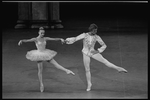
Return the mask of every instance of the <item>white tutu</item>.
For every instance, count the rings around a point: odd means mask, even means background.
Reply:
[[[57,52],[52,50],[46,49],[45,49],[41,51],[39,50],[32,50],[27,52],[26,57],[28,59],[32,61],[44,61],[51,60],[57,53]]]

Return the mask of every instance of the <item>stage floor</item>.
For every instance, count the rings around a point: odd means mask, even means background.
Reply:
[[[105,58],[116,65],[120,66],[128,70],[128,73],[119,73],[115,70],[109,68],[103,64],[93,59],[91,61],[92,89],[87,93],[86,88],[87,84],[86,83],[85,70],[83,65],[81,49],[82,49],[82,41],[79,41],[71,45],[63,44],[59,41],[51,41],[47,42],[47,49],[55,50],[58,54],[54,58],[59,64],[71,70],[75,73],[75,76],[71,75],[68,75],[64,72],[55,68],[51,63],[44,62],[43,76],[43,80],[45,88],[44,92],[40,93],[39,87],[39,83],[37,73],[38,71],[36,62],[29,61],[25,57],[27,51],[32,50],[36,48],[34,43],[24,43],[20,46],[17,45],[20,39],[26,39],[36,37],[38,30],[28,29],[22,29],[17,30],[13,29],[3,30],[2,57],[2,94],[3,98],[60,98],[117,98],[148,98],[148,53],[147,48],[148,42],[147,33],[148,33],[147,29],[137,22],[122,20],[100,20],[95,22],[100,27],[98,33],[106,44],[107,46],[106,50],[102,54]],[[83,32],[86,32],[87,28],[92,21],[83,21],[79,22],[73,21],[69,21],[64,23],[65,27],[64,29],[53,29],[55,30],[47,29],[45,36],[66,38],[76,36]],[[101,46],[97,43],[95,48]]]

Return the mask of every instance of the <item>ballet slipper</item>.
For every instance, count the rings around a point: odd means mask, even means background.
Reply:
[[[90,91],[91,89],[92,88],[87,88],[86,92],[87,91]]]
[[[91,89],[92,84],[90,83],[87,88],[86,91],[90,91]]]
[[[67,74],[71,74],[75,75],[75,73],[71,72],[73,71],[67,70]]]
[[[44,90],[44,86],[42,84],[40,87],[40,91],[43,92]]]
[[[128,71],[123,68],[119,68],[117,69],[119,72],[123,72],[127,73]]]

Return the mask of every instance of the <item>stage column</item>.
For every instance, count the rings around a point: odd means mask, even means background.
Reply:
[[[21,2],[19,3],[18,4],[18,17],[17,26],[16,24],[15,28],[27,28],[28,26],[30,15],[29,16],[30,12],[30,3],[25,3]],[[10,9],[11,9],[11,8],[10,7]],[[11,16],[10,15],[10,17],[11,17]]]
[[[53,3],[49,3],[49,8],[51,23],[52,23],[51,28],[63,28],[63,25],[60,23],[63,21],[60,20],[59,7],[59,2],[51,2]]]
[[[46,2],[32,2],[32,17],[31,24],[32,22],[31,28],[37,28],[41,27],[41,26],[45,28],[49,28],[48,14],[47,10],[48,12],[47,7],[48,9],[47,4]]]
[[[59,11],[59,2],[19,2],[18,5],[18,17],[17,26],[16,24],[15,28],[38,28],[42,26],[42,27],[47,28],[63,28],[63,25],[61,23]]]

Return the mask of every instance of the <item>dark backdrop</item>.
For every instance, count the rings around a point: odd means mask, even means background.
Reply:
[[[60,5],[60,18],[63,22],[64,21],[67,19],[87,19],[91,20],[93,19],[110,18],[115,18],[119,19],[120,18],[133,19],[142,20],[146,22],[147,22],[148,13],[148,3],[112,3],[88,2],[61,2]],[[18,17],[18,10],[17,3],[9,3],[3,2],[2,5],[2,24],[3,28],[13,28],[16,24]]]

